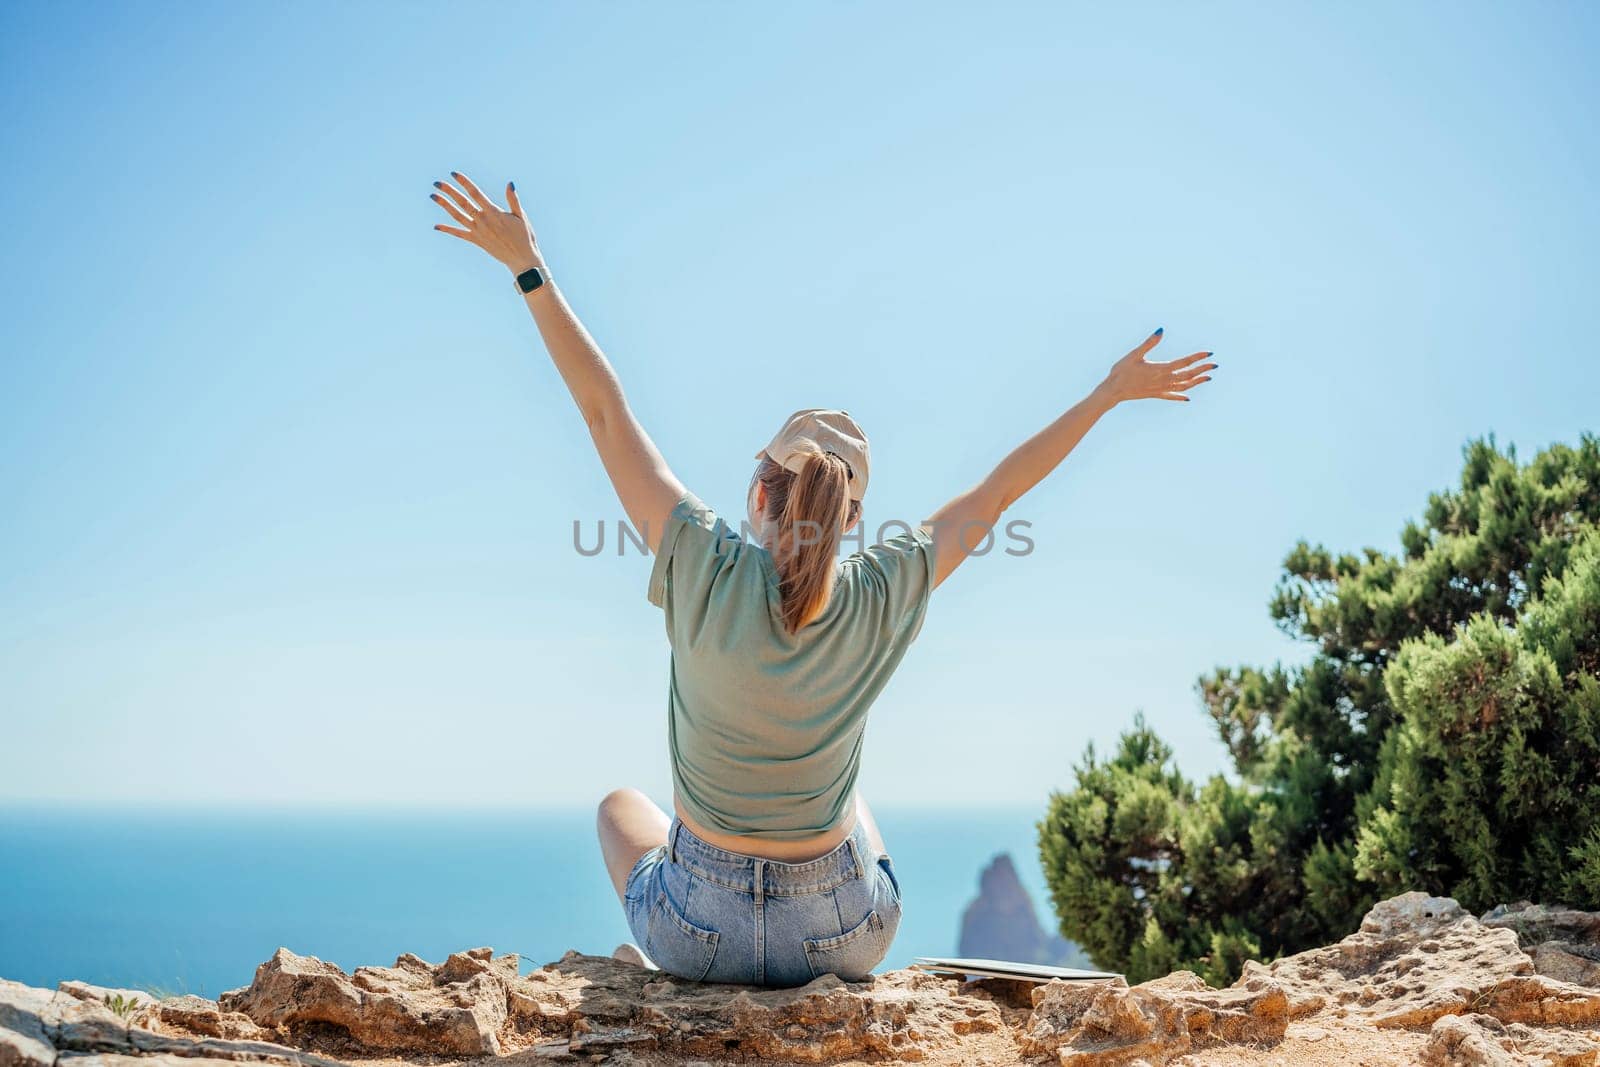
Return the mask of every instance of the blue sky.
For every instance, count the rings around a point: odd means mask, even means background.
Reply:
[[[1162,357],[1213,348],[1222,367],[1191,405],[1150,402],[1111,413],[1058,473],[1011,511],[1032,523],[1033,555],[971,562],[936,593],[921,637],[870,718],[861,788],[875,806],[1041,806],[1091,740],[1108,745],[1141,708],[1197,774],[1222,765],[1192,684],[1213,665],[1302,659],[1264,611],[1282,557],[1297,539],[1389,549],[1430,492],[1453,483],[1466,439],[1491,432],[1527,453],[1595,428],[1600,382],[1588,328],[1597,274],[1598,11],[1586,4],[1233,5],[573,4],[569,5],[8,5],[0,13],[0,154],[10,161],[0,255],[0,706],[6,750],[0,800],[143,804],[590,805],[614,785],[636,784],[667,805],[665,633],[644,596],[648,559],[575,554],[571,524],[621,516],[575,412],[502,268],[437,231],[430,182],[460,168],[497,194],[514,178],[553,269],[679,476],[714,507],[738,515],[756,448],[799,406],[846,406],[873,437],[872,520],[926,514],[1090,389],[1111,360],[1163,325]],[[926,784],[957,769],[985,777],[983,785]]]

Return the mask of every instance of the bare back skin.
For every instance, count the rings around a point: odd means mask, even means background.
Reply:
[[[644,793],[630,786],[611,790],[600,803],[597,814],[597,829],[608,874],[619,900],[624,899],[628,874],[645,852],[666,843],[671,818]],[[805,862],[827,854],[855,829],[857,819],[863,824],[874,848],[881,853],[887,850],[870,809],[858,791],[853,813],[841,827],[812,838],[782,841],[767,841],[736,835],[720,834],[696,826],[685,816],[674,797],[674,806],[685,826],[709,842],[733,852],[786,862]]]
[[[812,837],[778,840],[767,840],[744,835],[721,833],[701,826],[686,811],[675,795],[674,808],[682,823],[697,836],[710,843],[733,852],[787,862],[802,862],[826,855],[846,839],[855,830],[857,819],[863,814],[864,804],[857,795],[856,806],[837,827]],[[867,816],[868,831],[877,848],[884,850],[875,825]]]

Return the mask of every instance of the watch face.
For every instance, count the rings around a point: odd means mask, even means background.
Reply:
[[[543,273],[537,268],[531,268],[518,276],[517,280],[519,285],[524,292],[530,292],[542,285],[544,281]]]

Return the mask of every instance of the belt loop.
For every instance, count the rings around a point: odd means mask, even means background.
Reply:
[[[855,839],[855,834],[853,833],[845,839],[851,855],[857,878],[865,878],[865,870],[862,861],[859,847]]]
[[[756,904],[761,904],[764,898],[764,875],[767,860],[756,858],[753,865],[753,877],[754,899]]]
[[[669,830],[667,845],[667,858],[669,862],[676,862],[677,858],[677,851],[676,846],[678,833],[681,826],[680,822],[674,820]]]

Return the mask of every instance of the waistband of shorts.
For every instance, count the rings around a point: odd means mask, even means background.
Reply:
[[[858,818],[852,833],[826,855],[802,862],[787,862],[729,851],[700,838],[674,814],[668,833],[666,859],[712,883],[758,896],[789,896],[825,891],[864,876],[871,850],[864,823]]]

